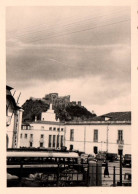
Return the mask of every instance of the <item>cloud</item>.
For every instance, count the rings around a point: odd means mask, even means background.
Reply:
[[[125,83],[121,84],[121,88],[120,85],[118,88],[118,84],[114,83],[109,86],[99,77],[95,78],[94,77],[90,78],[82,79],[84,78],[79,79],[72,79],[68,80],[66,79],[58,81],[44,82],[41,80],[38,81],[34,80],[32,82],[33,87],[26,87],[19,90],[22,94],[21,93],[20,103],[22,104],[28,99],[32,96],[37,98],[41,98],[45,96],[45,94],[52,93],[50,92],[55,92],[59,93],[59,96],[70,95],[71,95],[71,101],[82,101],[82,105],[88,108],[88,110],[92,111],[93,110],[98,114],[107,113],[105,112],[114,111],[121,111],[130,110],[130,91],[129,93],[130,84]],[[20,87],[16,88],[17,92]]]
[[[68,46],[62,45],[64,46],[46,47],[38,48],[33,47],[26,49],[22,49],[14,54],[7,56],[7,75],[10,80],[14,79],[25,83],[33,79],[37,80],[41,79],[45,81],[57,80],[66,79],[86,77],[93,76],[98,76],[100,75],[103,79],[108,80],[115,80],[116,82],[123,81],[130,81],[130,48],[126,45],[117,45],[93,46],[95,47],[89,46],[81,46],[83,47],[73,45]]]
[[[62,95],[70,94],[73,100],[81,100],[85,106],[96,111],[96,105],[99,112],[101,106],[105,110],[115,105],[119,110],[119,102],[122,109],[127,106],[121,102],[129,102],[131,76],[130,29],[130,12],[129,8],[97,7],[71,7],[28,7],[20,9],[19,7],[7,8],[7,43],[6,47],[7,75],[7,81],[14,87],[21,91],[22,91],[23,100],[32,96],[41,98],[45,93],[54,92],[58,92]],[[85,20],[84,23],[80,21]],[[95,15],[96,17],[92,19]]]

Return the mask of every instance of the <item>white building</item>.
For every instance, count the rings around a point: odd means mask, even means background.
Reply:
[[[23,110],[17,104],[11,92],[11,91],[13,88],[9,86],[6,86],[6,136],[7,148],[18,148],[20,144],[20,134],[22,119],[22,114]]]
[[[28,123],[24,123],[22,126],[22,129],[20,135],[20,147],[33,147],[37,148],[39,147],[43,148],[60,149],[65,144],[64,133],[64,123],[59,122],[56,120],[56,116],[53,109],[52,111],[52,108],[50,104],[50,109],[46,112],[41,113],[41,120],[34,119],[36,120],[33,122]]]
[[[123,154],[131,153],[131,112],[117,112],[111,113],[94,118],[93,121],[77,122],[70,122],[62,123],[56,121],[54,112],[50,105],[50,109],[45,113],[41,113],[41,120],[35,120],[35,122],[31,122],[27,124],[22,125],[22,128],[20,136],[20,147],[33,147],[56,148],[61,148],[62,146],[66,146],[68,150],[70,149],[82,151],[88,154],[94,154],[94,149],[97,149],[97,151],[106,151],[110,153],[118,153],[118,147],[120,144],[123,145]],[[49,120],[52,119],[52,121]]]
[[[60,119],[56,120],[56,116],[54,112],[54,110],[52,110],[52,104],[50,104],[50,107],[48,111],[44,112],[41,113],[41,121],[48,121],[55,122],[59,122],[59,120]]]
[[[97,151],[106,151],[110,153],[118,153],[118,147],[120,144],[123,145],[123,154],[131,153],[131,112],[113,112],[115,113],[111,113],[97,117],[92,121],[84,122],[69,122],[65,123],[65,145],[68,149],[72,149],[82,151],[89,154],[94,154],[94,149],[97,149]]]

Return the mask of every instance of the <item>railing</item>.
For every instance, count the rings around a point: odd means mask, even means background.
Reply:
[[[109,173],[105,174],[105,166],[98,162],[96,163],[93,162],[88,164],[89,163],[79,164],[73,164],[69,163],[63,164],[58,163],[52,164],[32,164],[34,165],[28,164],[21,164],[13,166],[7,166],[7,171],[8,173],[17,175],[19,177],[16,179],[9,179],[7,183],[8,188],[9,187],[19,186],[32,187],[49,187],[47,186],[54,187],[59,186],[61,187],[66,186],[70,187],[85,186],[101,186],[105,187],[126,186],[131,186],[131,168],[123,168],[122,171],[122,182],[120,182],[120,168],[119,163],[118,161],[113,163],[109,163],[108,167],[108,171]]]
[[[13,173],[19,178],[15,179],[15,175],[13,181],[10,178],[7,182],[7,185],[8,187],[21,186],[29,187],[34,186],[38,187],[45,186],[45,187],[49,186],[53,187],[58,186],[62,187],[65,186],[87,186],[87,180],[88,176],[87,175],[87,171],[83,170],[85,169],[83,163],[82,165],[74,164],[46,164],[48,165],[41,164],[36,166],[35,164],[33,165],[28,165],[20,164],[20,165],[13,167],[10,168],[10,165],[7,169],[8,173]],[[86,168],[86,163],[85,166]],[[87,168],[88,170],[88,165]]]

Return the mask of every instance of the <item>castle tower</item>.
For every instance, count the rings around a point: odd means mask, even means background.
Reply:
[[[56,115],[53,109],[52,108],[52,104],[50,104],[50,106],[48,110],[46,111],[48,112],[42,112],[41,115],[41,121],[50,121],[57,122],[56,117]]]

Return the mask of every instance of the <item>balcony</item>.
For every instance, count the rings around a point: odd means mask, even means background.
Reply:
[[[11,116],[6,116],[6,126],[9,126],[11,123]]]
[[[117,144],[124,144],[124,140],[117,140]]]

